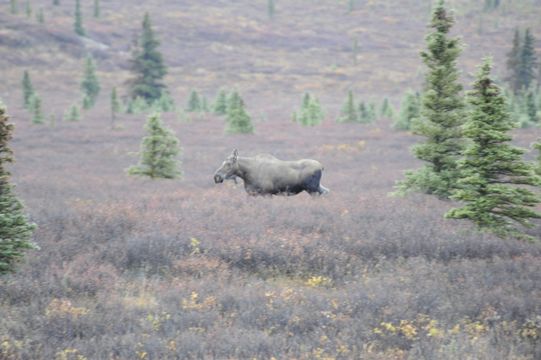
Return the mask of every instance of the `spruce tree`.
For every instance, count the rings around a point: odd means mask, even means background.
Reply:
[[[464,103],[461,95],[462,87],[458,82],[459,74],[456,61],[461,51],[460,41],[456,38],[449,38],[449,32],[454,22],[444,5],[444,0],[440,0],[434,10],[430,26],[434,31],[427,36],[427,50],[421,53],[424,62],[427,66],[429,71],[426,77],[426,88],[423,94],[423,102],[421,118],[413,124],[414,133],[425,138],[425,142],[417,145],[413,148],[414,156],[427,163],[424,167],[416,171],[409,171],[405,173],[406,178],[397,184],[397,194],[403,194],[412,191],[417,191],[428,194],[433,194],[442,199],[447,199],[455,188],[458,175],[456,161],[460,158],[464,145],[461,127],[464,121]]]
[[[267,13],[270,19],[274,18],[275,12],[275,0],[267,0]]]
[[[250,134],[254,132],[254,128],[250,117],[245,110],[245,106],[244,102],[239,93],[235,91],[231,96],[228,103],[227,120],[226,118],[227,123],[225,131],[230,134],[237,133]]]
[[[100,16],[100,4],[99,0],[94,0],[94,16],[95,18],[99,18]]]
[[[356,37],[353,41],[352,50],[353,61],[353,65],[357,65],[358,63],[358,57],[359,49],[358,40]]]
[[[76,0],[75,6],[74,25],[74,32],[80,36],[85,36],[85,31],[83,27],[82,20],[82,13],[81,11],[80,0]]]
[[[152,179],[162,178],[171,179],[181,176],[179,156],[181,152],[179,141],[173,132],[169,129],[165,127],[160,118],[159,114],[154,114],[149,117],[145,126],[147,136],[143,138],[141,145],[140,160],[138,165],[130,167],[127,171],[129,175],[149,176]]]
[[[358,115],[356,105],[355,103],[353,93],[351,90],[349,90],[347,99],[343,106],[341,111],[341,115],[338,119],[338,122],[357,122],[359,118],[359,113]]]
[[[398,117],[393,124],[393,128],[397,130],[410,130],[414,121],[419,118],[421,110],[420,96],[412,91],[408,91],[404,96],[401,103],[400,110]]]
[[[359,103],[358,110],[358,121],[361,123],[366,123],[364,124],[370,123],[369,117],[369,111],[367,106],[365,102],[364,101],[360,101]]]
[[[10,13],[14,15],[16,15],[18,12],[18,5],[17,0],[10,0]]]
[[[219,92],[215,101],[213,110],[215,114],[220,115],[226,115],[227,113],[227,92],[223,89],[222,88]]]
[[[30,222],[24,213],[24,209],[22,203],[17,198],[14,192],[14,187],[10,182],[10,174],[7,169],[7,164],[14,162],[13,153],[8,144],[12,137],[13,125],[9,123],[5,107],[0,101],[0,274],[5,274],[14,271],[16,263],[23,257],[24,251],[35,247],[31,240],[35,225]]]
[[[469,219],[481,229],[491,231],[502,237],[525,237],[516,225],[530,226],[529,218],[541,218],[541,214],[532,209],[541,201],[539,197],[524,185],[537,186],[541,184],[541,179],[534,174],[532,165],[522,160],[525,150],[511,145],[512,137],[508,134],[516,125],[511,119],[501,90],[490,77],[491,65],[490,61],[486,60],[479,71],[472,90],[468,95],[468,101],[471,106],[464,128],[464,135],[471,141],[464,152],[464,158],[459,161],[460,178],[458,182],[460,188],[453,194],[452,199],[465,203],[463,207],[451,209],[446,215],[448,218]]]
[[[74,104],[65,112],[64,116],[64,120],[66,121],[75,122],[80,120],[81,119],[80,112],[78,105]]]
[[[131,92],[130,94],[132,99],[141,98],[145,100],[149,105],[160,98],[166,88],[162,81],[166,73],[166,68],[164,64],[162,54],[158,51],[159,41],[157,40],[152,27],[149,14],[145,13],[142,25],[142,33],[137,43],[133,53],[133,58],[131,62],[131,69],[135,77],[131,82]]]
[[[27,18],[31,18],[32,14],[32,10],[31,5],[29,0],[27,0],[25,4],[25,10],[26,16]]]
[[[519,63],[519,79],[520,89],[528,90],[535,79],[535,73],[537,62],[535,51],[535,42],[532,34],[531,33],[530,29],[526,29],[524,37],[524,40],[520,54]]]
[[[85,65],[83,79],[81,83],[81,89],[83,93],[83,108],[86,109],[92,108],[95,104],[98,95],[100,91],[100,86],[99,81],[96,74],[96,68],[94,62],[92,58],[88,56],[85,60]]]
[[[197,112],[201,111],[201,101],[198,93],[194,90],[192,90],[189,98],[186,111],[189,112]]]
[[[111,108],[111,124],[112,128],[115,128],[116,118],[116,114],[121,111],[121,106],[120,102],[118,98],[116,86],[115,88],[114,86],[111,92],[110,104]]]
[[[528,117],[528,121],[531,125],[532,124],[538,123],[537,112],[537,106],[534,93],[532,89],[527,93],[525,102],[526,108],[526,112]]]
[[[23,74],[22,84],[23,98],[23,106],[25,109],[29,109],[31,104],[31,99],[35,92],[30,78],[29,72],[26,69]]]
[[[37,15],[37,18],[36,18],[39,23],[43,24],[45,21],[43,8],[40,8]]]
[[[522,44],[518,27],[515,31],[512,46],[512,48],[507,55],[507,60],[506,65],[508,74],[506,79],[510,86],[514,94],[518,93],[521,87],[520,82],[520,61]]]
[[[304,126],[314,126],[319,124],[323,121],[324,115],[320,104],[318,99],[314,96],[308,93],[305,93],[302,101],[301,108],[298,114],[296,113],[293,114],[293,120],[298,123]]]
[[[60,0],[53,0],[53,5],[60,5]]]
[[[33,95],[30,101],[30,108],[32,115],[32,123],[37,124],[42,124],[44,121],[44,117],[42,109],[42,102],[40,96],[37,94],[33,94]]]

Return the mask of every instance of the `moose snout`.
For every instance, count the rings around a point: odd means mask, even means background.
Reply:
[[[225,180],[224,179],[220,174],[216,174],[215,173],[214,178],[215,183],[221,183]]]

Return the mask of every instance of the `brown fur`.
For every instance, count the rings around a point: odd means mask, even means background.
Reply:
[[[253,157],[239,157],[236,149],[215,173],[214,177],[215,183],[220,183],[227,179],[238,177],[243,179],[245,188],[248,194],[253,195],[273,195],[277,194],[294,195],[306,191],[312,195],[321,195],[330,191],[322,186],[320,182],[323,170],[322,164],[315,160],[309,159],[303,159],[295,161],[282,161],[269,154],[264,154]]]

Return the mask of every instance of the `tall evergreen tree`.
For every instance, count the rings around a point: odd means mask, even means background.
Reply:
[[[357,122],[359,119],[359,115],[357,111],[357,107],[355,103],[353,92],[349,89],[347,99],[342,108],[341,115],[338,119],[338,122]]]
[[[512,89],[513,93],[517,94],[521,88],[520,79],[520,61],[522,45],[521,39],[520,32],[518,28],[516,28],[514,34],[512,48],[507,55],[507,60],[506,65],[508,74],[506,79]]]
[[[145,13],[142,25],[142,33],[133,52],[133,58],[131,64],[131,69],[135,77],[131,82],[131,98],[135,99],[139,97],[143,99],[150,104],[159,99],[166,88],[162,81],[166,73],[166,68],[164,64],[162,54],[158,51],[159,41],[157,40],[152,27],[149,14]]]
[[[235,91],[231,96],[229,100],[227,114],[227,118],[226,133],[239,133],[250,134],[254,132],[254,128],[250,117],[246,111],[244,102],[239,93]]]
[[[111,92],[111,99],[110,97],[111,103],[111,124],[112,128],[115,128],[116,120],[116,114],[121,111],[121,106],[120,102],[118,98],[116,86],[115,88],[114,86]]]
[[[83,79],[81,83],[81,89],[83,93],[83,108],[87,109],[92,108],[95,104],[98,95],[100,91],[100,86],[98,78],[96,74],[96,67],[93,60],[89,55],[85,60],[85,64],[84,73]]]
[[[461,95],[462,87],[458,82],[459,74],[456,61],[461,51],[461,46],[458,38],[449,38],[449,32],[454,22],[444,5],[444,0],[440,0],[434,10],[430,26],[434,31],[427,36],[427,50],[421,53],[424,63],[428,66],[429,72],[426,77],[426,88],[423,95],[423,106],[420,120],[414,123],[413,129],[416,134],[425,137],[424,143],[416,145],[413,149],[415,156],[426,163],[424,167],[416,171],[409,171],[405,173],[406,178],[397,184],[397,193],[402,194],[411,191],[417,191],[429,194],[433,194],[443,199],[447,199],[455,188],[458,175],[456,161],[460,158],[464,145],[461,127],[464,121],[464,103]]]
[[[537,62],[535,51],[535,41],[531,33],[530,29],[526,29],[524,37],[524,40],[520,54],[519,63],[519,82],[521,89],[528,90],[535,79],[535,73]]]
[[[80,0],[76,0],[75,6],[74,25],[74,29],[75,33],[81,36],[85,36],[85,31],[83,27],[82,13],[81,10]]]
[[[213,110],[215,114],[220,115],[226,115],[227,111],[227,92],[223,89],[222,88],[219,92],[215,101]]]
[[[30,78],[29,72],[26,69],[23,74],[22,84],[23,98],[23,105],[25,109],[29,109],[29,108],[31,104],[31,99],[35,92]]]
[[[147,176],[153,179],[159,178],[172,179],[181,176],[179,156],[181,152],[179,141],[173,132],[163,124],[158,114],[154,114],[149,117],[145,126],[147,136],[143,138],[141,145],[140,160],[138,165],[130,167],[127,171],[129,175],[134,175]]]
[[[14,188],[10,181],[10,174],[7,169],[7,164],[14,162],[13,153],[8,144],[12,137],[13,125],[9,123],[5,107],[0,101],[0,275],[14,271],[16,263],[23,257],[24,251],[35,247],[31,240],[35,225],[30,222],[24,213],[24,209],[22,203],[17,198],[14,192]]]
[[[502,91],[490,77],[491,63],[487,59],[482,66],[468,98],[471,109],[464,127],[464,134],[471,142],[464,152],[464,158],[459,161],[460,176],[459,183],[460,187],[451,198],[465,203],[463,207],[452,209],[445,215],[450,218],[469,219],[482,229],[491,231],[502,237],[512,236],[517,237],[525,236],[515,225],[530,226],[530,218],[541,218],[541,214],[532,209],[541,201],[537,195],[523,185],[537,186],[541,184],[541,178],[535,175],[532,165],[522,160],[525,150],[511,145],[512,137],[508,134],[516,125],[510,118]]]

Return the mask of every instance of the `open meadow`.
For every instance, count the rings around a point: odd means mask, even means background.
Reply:
[[[0,4],[0,95],[16,128],[12,143],[17,163],[10,167],[17,193],[37,229],[33,240],[41,249],[29,251],[15,273],[0,278],[0,359],[78,359],[424,359],[541,360],[541,244],[507,240],[479,232],[467,222],[442,218],[454,204],[425,195],[388,196],[405,170],[421,166],[408,149],[420,139],[410,133],[392,130],[390,119],[380,118],[372,124],[340,124],[335,122],[350,87],[361,98],[379,103],[387,96],[396,107],[406,89],[421,89],[424,68],[419,58],[429,14],[429,1],[359,1],[356,10],[347,12],[347,1],[278,1],[274,20],[268,20],[265,1],[101,1],[102,18],[91,18],[92,2],[82,2],[87,12],[87,39],[81,41],[72,31],[72,0],[55,7],[48,1],[32,1],[33,7],[45,9],[45,25],[9,12],[9,5]],[[164,113],[162,119],[178,135],[182,149],[182,178],[173,180],[151,180],[128,176],[125,169],[137,162],[146,114],[119,114],[116,129],[111,129],[109,95],[113,85],[124,95],[129,73],[130,46],[146,11],[150,12],[169,72],[165,81],[179,107],[185,106],[191,88],[213,99],[221,87],[240,90],[256,128],[253,135],[225,135],[224,118],[212,114]],[[281,159],[313,158],[325,165],[322,182],[331,192],[323,197],[297,196],[249,197],[240,183],[214,184],[213,173],[235,147],[243,157],[267,152]],[[541,54],[540,1],[503,2],[502,8],[489,16],[481,11],[482,1],[456,1],[448,1],[457,11],[456,33],[468,44],[459,62],[466,85],[483,54],[493,54],[497,74],[503,78],[505,58],[515,26],[530,26],[537,35],[537,50]],[[85,53],[94,55],[102,89],[97,104],[77,122],[62,121],[62,114],[78,99]],[[47,124],[35,125],[22,105],[20,83],[24,69],[30,71],[36,90],[42,95]],[[327,117],[319,126],[303,127],[290,120],[306,90],[319,96]],[[526,148],[540,137],[539,127],[514,131],[515,143]],[[352,59],[351,44],[358,37],[360,47],[356,65]],[[541,221],[527,232],[541,240]]]

